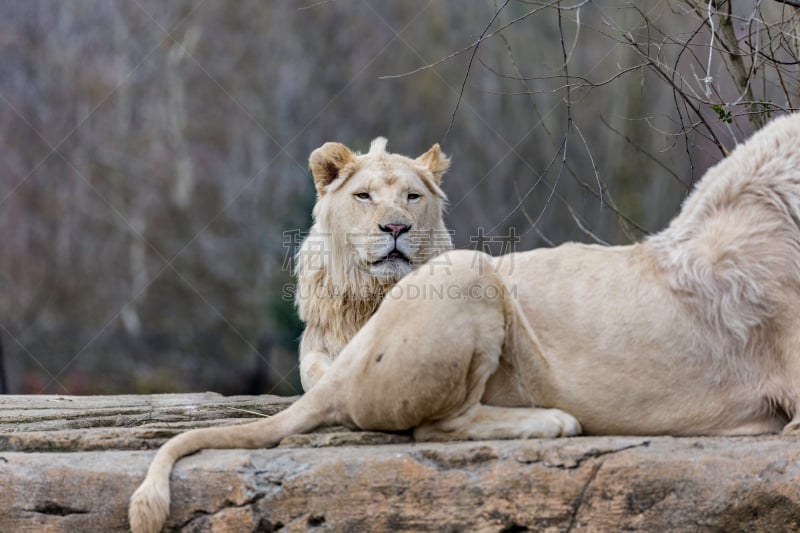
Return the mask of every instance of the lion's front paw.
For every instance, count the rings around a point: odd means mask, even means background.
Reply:
[[[582,430],[581,426],[577,419],[571,415],[558,409],[549,409],[547,412],[550,417],[554,420],[554,429],[558,428],[557,431],[552,437],[564,437],[575,436],[581,434]]]
[[[559,409],[535,409],[527,418],[523,423],[516,427],[514,434],[511,438],[552,438],[574,436],[580,434],[582,430],[579,422],[571,415]]]
[[[782,434],[787,435],[796,436],[800,436],[800,420],[795,419],[788,423],[782,430]]]

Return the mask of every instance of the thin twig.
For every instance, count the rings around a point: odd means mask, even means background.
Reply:
[[[258,417],[262,417],[266,418],[270,416],[260,412],[228,406],[225,408],[232,410],[254,415]]]
[[[455,51],[448,55],[436,61],[404,73],[392,75],[385,75],[378,78],[380,79],[392,79],[406,77],[430,69],[451,59],[479,45],[481,42],[490,38],[516,23],[529,17],[545,9],[552,7],[557,4],[560,0],[554,0],[549,3],[527,12],[492,32],[483,36],[479,39],[467,46]]]
[[[558,155],[561,154],[565,147],[566,138],[559,147],[546,167],[540,174],[538,178],[528,190],[518,201],[514,208],[509,211],[504,218],[491,229],[489,233],[493,233],[521,207],[525,201],[536,188],[545,178],[546,175],[553,166]],[[534,226],[541,216],[541,213],[538,218],[533,222]],[[555,183],[553,188],[555,188]]]
[[[635,148],[639,152],[646,156],[646,157],[666,171],[679,183],[688,191],[691,187],[689,183],[686,182],[671,169],[636,142],[625,134],[616,129],[601,115],[600,119],[602,124],[604,124],[607,128],[621,137],[629,144]]]
[[[303,11],[307,10],[326,4],[335,2],[337,0],[319,0],[309,5],[298,7],[297,10],[299,11]]]
[[[526,93],[505,92],[501,94],[519,94],[542,93],[553,93],[570,88],[580,88],[584,87],[595,88],[603,86],[611,83],[620,77],[633,71],[649,66],[649,63],[641,63],[636,65],[623,69],[604,81],[598,82],[593,82],[584,77],[577,75],[571,75],[570,77],[581,81],[583,83],[572,85],[563,85],[548,91],[530,91]],[[486,64],[481,60],[479,60],[482,66],[497,76],[502,78],[521,81],[563,79],[565,75],[560,75],[533,77],[511,76],[500,73]]]
[[[706,19],[711,31],[710,41],[708,47],[708,57],[705,78],[701,80],[705,85],[705,95],[708,99],[711,95],[711,85],[713,78],[711,75],[711,67],[713,55],[713,47],[716,34],[716,30],[714,24],[712,7],[714,7],[714,0],[708,0],[707,9],[707,17]]]
[[[590,237],[595,241],[600,244],[608,246],[609,244],[608,242],[602,239],[584,225],[579,218],[576,213],[571,206],[567,204],[567,209],[572,218],[578,228],[584,233]]]
[[[575,128],[584,145],[592,167],[598,187],[598,190],[600,202],[600,206],[601,212],[603,207],[603,186],[599,174],[597,170],[597,166],[595,162],[588,144],[580,128],[575,123]]]
[[[521,82],[528,95],[528,99],[540,124],[541,124],[546,134],[552,138],[552,135],[545,123],[535,99],[532,96],[532,92],[527,82],[527,80],[523,79],[522,75],[510,45],[505,35],[501,33],[500,37],[503,42],[512,65],[518,77],[517,80]],[[491,71],[497,74],[494,70],[488,67],[483,61],[479,59],[482,65]]]
[[[444,144],[454,123],[455,117],[462,98],[470,71],[476,54],[478,50],[479,45],[486,33],[502,11],[508,4],[511,0],[506,0],[497,10],[481,34],[476,45],[474,46],[460,90],[457,101],[452,113],[451,118],[446,131],[440,143]]]

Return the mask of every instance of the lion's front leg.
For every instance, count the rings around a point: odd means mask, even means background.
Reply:
[[[300,376],[303,389],[307,392],[317,383],[318,383],[333,363],[333,359],[328,353],[320,351],[312,351],[300,355]]]

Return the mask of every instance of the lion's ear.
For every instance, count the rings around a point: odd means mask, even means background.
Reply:
[[[331,142],[327,142],[312,152],[309,158],[309,168],[312,174],[318,194],[322,195],[326,186],[339,177],[341,170],[348,164],[355,161],[355,154],[344,145],[340,143]]]
[[[436,185],[440,185],[443,174],[446,172],[450,165],[450,160],[448,156],[442,152],[438,143],[435,143],[428,151],[421,155],[415,161],[432,172]]]

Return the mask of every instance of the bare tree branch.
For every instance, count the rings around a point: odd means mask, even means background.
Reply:
[[[464,91],[475,56],[478,50],[479,45],[486,33],[502,11],[508,4],[511,0],[506,0],[496,11],[484,29],[474,47],[461,85],[457,101],[452,113],[451,118],[445,133],[442,138],[441,143],[444,144],[453,125],[459,105],[463,96]]]
[[[738,43],[732,23],[732,0],[727,0],[727,12],[723,14],[720,26],[720,38],[728,52],[729,63],[733,72],[733,77],[740,91],[740,100],[744,98],[749,101],[755,100],[751,85],[751,81],[754,67],[748,72],[744,65]],[[757,129],[763,126],[764,122],[760,115],[754,114],[750,114],[750,120]]]
[[[541,11],[554,6],[560,2],[560,0],[554,0],[549,3],[540,6],[535,9],[531,10],[502,26],[493,32],[483,35],[478,39],[469,45],[462,48],[434,62],[401,74],[389,75],[382,76],[378,79],[394,79],[409,76],[432,68],[476,47],[482,42],[500,33],[504,30],[525,19]]]

